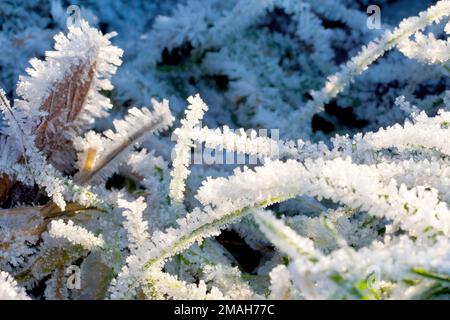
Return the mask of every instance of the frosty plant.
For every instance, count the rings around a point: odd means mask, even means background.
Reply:
[[[12,106],[3,90],[0,95],[4,119],[1,138],[0,233],[0,298],[13,299],[42,298],[30,294],[37,285],[44,287],[43,297],[49,299],[403,299],[448,297],[450,293],[450,144],[450,105],[447,93],[432,105],[443,107],[428,115],[402,96],[394,101],[408,117],[403,122],[351,135],[338,135],[320,142],[311,125],[312,118],[353,83],[368,67],[390,49],[397,49],[406,57],[445,73],[450,56],[447,38],[450,28],[445,26],[446,39],[424,32],[428,25],[444,23],[450,14],[450,1],[440,1],[417,16],[408,18],[370,43],[345,64],[325,80],[322,89],[312,86],[309,101],[286,113],[287,121],[271,106],[276,101],[298,101],[294,84],[309,82],[308,74],[298,82],[278,77],[279,87],[269,76],[284,74],[276,62],[265,60],[248,74],[242,66],[263,56],[250,45],[239,51],[232,44],[237,33],[265,47],[267,39],[290,51],[281,33],[274,37],[269,33],[245,33],[258,17],[281,7],[296,25],[309,14],[309,23],[317,26],[317,39],[296,32],[295,36],[314,47],[312,55],[326,66],[331,62],[330,31],[319,27],[321,17],[351,25],[357,20],[345,18],[350,13],[363,22],[365,16],[332,0],[323,1],[334,15],[312,2],[280,0],[278,1],[233,1],[228,11],[200,10],[197,0],[175,8],[175,18],[160,16],[155,23],[148,61],[133,60],[123,67],[139,66],[139,72],[153,71],[145,76],[133,72],[137,79],[118,75],[120,84],[134,85],[127,93],[113,91],[111,79],[122,62],[122,50],[111,43],[112,33],[104,35],[83,20],[70,26],[67,33],[56,34],[54,50],[46,52],[44,60],[32,59],[26,75],[20,78]],[[267,114],[291,133],[285,138],[256,134],[255,130],[216,129],[207,115],[218,111],[204,102],[219,95],[220,90],[208,87],[212,79],[228,88],[224,100],[235,106],[234,113],[266,122]],[[205,100],[198,94],[187,97],[187,106],[176,124],[166,99],[148,99],[153,108],[132,106],[108,126],[111,109],[120,107],[123,97],[160,90],[179,104],[174,92],[184,92],[178,77],[187,73],[190,84],[199,76]],[[244,167],[213,164],[206,166],[192,163],[192,156],[202,147],[261,159]],[[250,271],[219,236],[224,229],[233,229],[245,245],[264,257]],[[171,60],[184,46],[191,51],[181,67]],[[151,65],[161,56],[173,64]],[[290,71],[305,67],[301,56]],[[77,270],[79,281],[75,287],[73,271]],[[226,83],[216,72],[228,74]],[[175,142],[171,152],[170,137],[172,132]],[[260,89],[257,81],[268,81]],[[171,35],[187,30],[177,38]]]
[[[195,142],[195,153],[188,163],[209,165],[216,164],[224,164],[229,165],[233,164],[244,165],[256,165],[265,158],[278,159],[279,155],[279,149],[278,145],[280,133],[278,129],[257,129],[230,129],[227,125],[220,129],[211,130],[200,125],[187,132],[180,130],[176,130],[172,137],[173,141],[178,141],[177,136],[190,136],[191,141]],[[175,151],[172,155],[172,160],[177,156]],[[270,139],[268,134],[270,132]]]

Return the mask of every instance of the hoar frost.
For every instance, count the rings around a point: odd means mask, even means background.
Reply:
[[[4,117],[0,130],[0,299],[425,299],[448,298],[450,273],[450,110],[448,84],[450,0],[441,0],[416,15],[394,23],[387,18],[378,30],[367,29],[364,6],[352,1],[269,0],[121,2],[105,5],[100,0],[81,10],[84,19],[66,29],[61,1],[53,1],[40,7],[25,0],[17,10],[5,6],[0,43],[5,52],[0,59],[0,82],[7,84],[0,92],[0,104]],[[212,163],[200,164],[191,161],[204,148],[260,160],[246,165]],[[67,287],[71,270],[77,269],[83,279],[77,291]],[[280,136],[258,136],[257,129],[279,129]],[[248,266],[245,250],[256,252],[261,259]],[[182,308],[179,314],[206,314],[206,310]],[[226,242],[238,242],[242,252],[235,253]],[[98,25],[119,32],[103,34]],[[41,294],[32,289],[42,282]],[[17,65],[11,63],[12,56],[19,56]],[[24,12],[32,12],[24,23]],[[49,51],[54,33],[54,50]]]

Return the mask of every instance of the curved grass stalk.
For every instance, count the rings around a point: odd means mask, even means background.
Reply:
[[[205,234],[210,234],[229,225],[237,219],[241,218],[250,213],[255,209],[260,208],[265,208],[271,205],[288,200],[295,197],[295,195],[288,195],[288,196],[272,198],[266,201],[261,202],[254,207],[246,207],[232,212],[217,219],[210,223],[205,224],[184,235],[172,244],[163,250],[155,257],[149,260],[144,264],[143,268],[147,269],[165,260],[182,251],[186,248],[195,243],[200,241],[205,238]]]
[[[211,222],[203,224],[178,236],[173,242],[157,252],[157,254],[150,258],[141,266],[135,269],[138,273],[137,275],[127,271],[124,279],[119,276],[116,282],[110,290],[114,291],[114,286],[118,287],[122,286],[126,287],[125,291],[120,291],[120,295],[119,297],[113,293],[112,299],[122,298],[121,299],[127,298],[132,294],[132,290],[139,286],[140,279],[139,277],[145,274],[145,272],[151,268],[156,268],[161,267],[166,260],[181,252],[193,244],[199,242],[205,238],[214,234],[219,230],[224,228],[236,220],[245,216],[246,215],[251,213],[254,208],[264,208],[269,206],[295,197],[295,195],[287,195],[266,200],[259,203],[252,207],[244,207],[221,216]],[[153,243],[153,249],[157,250],[160,248]],[[140,259],[135,259],[133,263],[139,263]]]
[[[107,143],[109,152],[99,158],[94,164],[90,164],[90,170],[83,170],[75,178],[76,183],[83,185],[100,180],[116,169],[123,158],[135,145],[143,141],[150,134],[159,132],[168,128],[173,123],[174,119],[170,111],[167,99],[160,103],[159,101],[152,100],[154,111],[150,111],[146,108],[139,109],[135,108],[130,109],[124,120],[116,121],[115,126],[116,132],[109,130],[104,133],[107,139],[104,143]]]
[[[172,163],[173,168],[171,172],[172,178],[170,184],[170,198],[176,203],[180,204],[184,201],[185,182],[190,172],[189,168],[190,156],[190,152],[193,142],[190,137],[190,133],[201,121],[205,113],[208,109],[208,106],[204,103],[199,94],[192,96],[187,99],[189,104],[185,112],[185,119],[181,120],[182,126],[174,131],[177,136],[177,142],[173,152],[175,156]]]
[[[271,242],[294,259],[308,260],[311,262],[317,262],[321,254],[315,250],[314,245],[312,241],[299,235],[282,221],[277,219],[272,213],[261,210],[254,213],[254,217],[262,232],[268,237]]]

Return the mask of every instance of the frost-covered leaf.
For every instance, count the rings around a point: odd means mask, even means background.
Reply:
[[[78,133],[91,125],[95,117],[104,116],[111,105],[109,98],[102,95],[100,91],[112,89],[110,79],[121,62],[122,50],[112,45],[109,40],[113,35],[103,35],[95,29],[90,27],[87,22],[81,20],[80,27],[70,27],[67,36],[61,33],[55,36],[55,50],[46,52],[46,59],[42,61],[37,59],[30,60],[31,68],[27,69],[28,75],[21,77],[17,87],[19,99],[15,101],[14,110],[16,116],[21,118],[27,129],[27,133],[36,135],[35,142],[37,147],[44,152],[50,162],[60,169],[70,170],[73,157],[73,150],[70,145],[70,136]]]

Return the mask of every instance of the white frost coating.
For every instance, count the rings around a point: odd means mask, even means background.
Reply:
[[[30,300],[26,293],[24,289],[18,286],[17,283],[11,275],[4,271],[0,271],[0,300]]]
[[[287,300],[290,296],[291,286],[290,274],[287,268],[283,265],[279,265],[273,269],[270,273],[271,284],[270,288],[271,292],[270,297],[271,299],[280,300]]]
[[[173,200],[177,202],[182,202],[184,197],[185,181],[189,174],[190,151],[193,143],[190,137],[190,131],[200,124],[205,112],[208,110],[208,106],[203,101],[198,94],[195,96],[188,97],[189,104],[185,113],[185,119],[181,119],[181,128],[176,129],[174,133],[177,139],[177,143],[173,151],[173,160],[172,164],[173,168],[171,173],[172,179],[170,185],[170,195]]]
[[[163,298],[177,300],[222,300],[225,298],[218,288],[214,287],[209,289],[203,280],[200,280],[198,285],[196,284],[187,283],[179,280],[174,276],[167,273],[156,270],[147,272],[145,281],[149,283],[149,288],[145,289],[145,292],[149,299],[159,299]]]
[[[130,202],[123,199],[119,199],[118,204],[120,208],[124,209],[123,216],[127,219],[124,223],[124,227],[128,232],[128,239],[130,246],[131,250],[137,250],[137,248],[145,243],[149,236],[148,233],[148,225],[147,221],[144,221],[142,213],[146,209],[146,205],[143,198],[142,197]]]
[[[257,210],[254,214],[255,219],[261,231],[268,237],[270,241],[282,251],[295,259],[304,260],[306,259],[311,260],[316,260],[322,256],[320,253],[315,251],[313,241],[302,237],[289,227],[284,224],[282,220],[277,219],[271,211]]]
[[[274,161],[252,170],[236,171],[234,176],[229,178],[207,179],[199,190],[197,197],[204,205],[218,205],[224,201],[234,201],[234,203],[245,203],[250,206],[275,198],[284,197],[293,197],[306,194],[321,199],[325,198],[366,212],[377,217],[385,217],[400,225],[414,236],[438,232],[450,234],[450,211],[445,203],[439,201],[436,189],[418,186],[408,190],[405,185],[398,186],[394,179],[386,183],[380,183],[381,178],[375,168],[365,165],[356,165],[348,159],[337,159],[326,161],[322,159],[314,160],[307,160],[304,164],[291,160],[286,162]]]
[[[56,49],[42,62],[33,60],[29,76],[23,77],[17,93],[12,92],[13,84],[30,56],[42,56],[51,45],[51,33],[65,23],[61,1],[53,1],[51,10],[24,0],[17,8],[6,8],[0,43],[1,80],[10,96],[20,97],[15,107],[34,107],[27,113],[14,112],[4,94],[0,94],[5,119],[0,140],[0,203],[9,209],[0,210],[0,269],[15,274],[21,286],[29,288],[48,277],[43,295],[52,298],[165,299],[399,299],[448,298],[450,214],[449,92],[447,40],[450,23],[445,27],[446,37],[441,36],[444,23],[432,25],[448,14],[450,1],[441,1],[420,16],[406,19],[392,33],[386,24],[379,31],[366,28],[367,15],[350,0],[260,0],[171,0],[159,3],[148,1],[118,1],[111,7],[96,1],[83,10],[83,18],[120,32],[117,42],[128,51],[114,91],[109,81],[119,63],[119,50],[112,47],[108,38],[86,25],[57,37]],[[72,79],[94,79],[81,113],[73,124],[81,129],[66,136],[66,126],[57,126],[70,142],[70,162],[62,155],[66,177],[54,168],[61,168],[38,142],[44,139],[28,125],[52,118],[50,94],[60,91],[63,102],[71,100]],[[187,180],[191,151],[200,142],[209,148],[244,154],[246,159],[260,158],[265,165],[233,170],[235,165],[193,165],[191,179]],[[218,235],[224,227],[229,228],[262,257],[253,271],[236,267],[242,260],[229,255]],[[130,104],[145,105],[153,97],[170,99],[172,112],[182,119],[185,98],[196,91],[210,103],[211,111],[200,125],[207,107],[199,95],[189,98],[189,106],[176,135],[174,165],[170,169],[171,132],[153,135],[174,122],[166,100],[153,101],[154,111],[126,107]],[[64,264],[79,260],[84,290],[65,290]],[[387,49],[400,48],[369,69],[345,94],[338,95]],[[330,109],[314,118],[330,122],[330,134],[310,117],[328,100]],[[380,35],[339,71],[338,64],[361,45]],[[106,111],[110,103],[108,95],[115,106],[108,118],[97,120],[93,131],[85,132],[96,115]],[[102,60],[104,74],[84,74],[94,68],[76,68],[83,64]],[[284,140],[255,135],[259,128],[278,129]],[[13,296],[21,289],[5,274],[0,282]],[[51,198],[50,206],[34,206],[33,201],[44,204],[43,191]],[[40,187],[24,194],[20,182]],[[30,104],[44,101],[48,116],[38,112],[39,106]],[[380,0],[379,6],[390,8],[392,0]],[[307,94],[325,84],[324,89],[313,94],[313,102]],[[74,151],[78,153],[77,173],[73,167]],[[93,251],[79,250],[81,244]],[[409,5],[401,1],[400,10]],[[86,210],[71,201],[90,208]],[[66,239],[78,245],[69,246]]]
[[[414,35],[414,40],[405,39],[404,41],[400,42],[398,46],[399,50],[409,58],[416,59],[424,63],[430,64],[443,63],[447,62],[450,58],[450,45],[447,40],[436,39],[433,34],[425,35],[419,32]]]
[[[395,147],[399,149],[407,149],[424,148],[438,151],[448,156],[450,155],[450,146],[446,141],[450,134],[450,112],[439,111],[438,115],[434,117],[429,117],[423,112],[413,117],[413,122],[407,121],[404,125],[396,124],[385,129],[382,128],[378,131],[365,134],[363,138],[358,141],[359,152],[364,152],[367,150],[379,150],[384,148]]]
[[[101,235],[96,236],[91,232],[80,226],[74,225],[73,221],[69,220],[66,224],[63,220],[55,220],[50,223],[49,233],[51,237],[58,238],[64,238],[68,240],[73,244],[80,245],[88,250],[92,250],[103,247],[104,243],[103,239]]]
[[[337,250],[321,259],[316,263],[307,263],[297,260],[289,267],[296,287],[309,299],[320,299],[341,298],[355,295],[355,292],[351,293],[351,283],[366,282],[369,275],[375,276],[372,293],[367,294],[369,298],[378,299],[383,296],[382,289],[391,291],[390,296],[393,300],[402,297],[406,299],[413,299],[420,295],[425,289],[419,285],[417,287],[406,284],[408,279],[416,279],[424,283],[425,287],[431,283],[426,281],[428,274],[444,281],[448,281],[448,274],[450,270],[448,246],[449,242],[447,237],[439,237],[431,248],[429,243],[411,240],[406,236],[402,236],[394,240],[385,239],[385,243],[375,243],[371,246],[363,248],[357,251],[349,248]],[[355,298],[360,298],[365,295],[361,291]],[[314,287],[307,285],[314,283]],[[425,278],[418,275],[424,274]]]
[[[110,90],[112,86],[109,79],[121,63],[122,50],[111,45],[109,39],[112,35],[103,36],[97,29],[90,28],[86,21],[81,21],[80,28],[71,27],[67,36],[61,33],[55,36],[55,50],[47,52],[45,62],[34,58],[30,62],[32,67],[27,70],[28,75],[20,78],[17,88],[17,93],[20,99],[16,100],[13,108],[10,107],[8,102],[2,99],[1,103],[3,114],[7,117],[9,128],[2,128],[3,132],[12,140],[18,151],[28,158],[25,170],[19,167],[16,173],[20,180],[30,183],[34,181],[45,188],[48,194],[61,209],[65,208],[64,193],[74,198],[80,198],[65,180],[51,165],[46,163],[44,156],[35,146],[35,130],[40,121],[45,114],[40,111],[40,107],[49,95],[55,84],[66,76],[75,67],[81,65],[93,66],[94,75],[83,110],[74,123],[74,127],[79,129],[88,126],[94,121],[94,117],[105,115],[105,110],[111,107],[109,100],[98,92],[102,90]],[[61,129],[49,127],[50,130]]]
[[[6,137],[2,137],[2,154],[3,161],[0,165],[1,171],[10,175],[14,175],[18,180],[29,185],[35,183],[46,189],[47,193],[60,208],[64,209],[66,204],[65,197],[78,200],[82,204],[86,206],[102,202],[88,188],[84,188],[74,185],[72,181],[62,176],[62,174],[46,161],[45,157],[41,151],[37,149],[34,143],[34,135],[26,134],[25,125],[25,120],[18,118],[19,115],[12,109],[2,90],[0,88],[0,106],[9,127],[1,129],[6,133]],[[20,164],[16,162],[20,156],[28,160],[24,164]]]
[[[225,16],[217,21],[210,30],[207,38],[209,41],[208,45],[215,46],[213,45],[219,44],[224,41],[226,37],[232,36],[243,30],[247,27],[267,10],[271,8],[275,0],[239,0],[230,12]]]
[[[166,129],[171,126],[174,120],[169,108],[169,104],[167,100],[160,102],[152,99],[153,112],[144,107],[139,109],[134,107],[130,109],[124,119],[114,121],[114,130],[107,130],[100,136],[92,132],[88,132],[85,142],[75,140],[82,146],[89,145],[92,143],[94,148],[100,152],[95,157],[95,163],[90,171],[86,172],[82,172],[76,177],[76,181],[81,184],[85,184],[89,182],[96,184],[103,181],[117,171],[120,164],[124,161],[124,157],[132,150],[135,145],[139,145],[152,134],[156,134]],[[82,152],[79,159],[84,159],[85,155]],[[102,149],[107,147],[108,151],[102,152]]]
[[[275,159],[279,156],[279,146],[277,141],[267,137],[257,136],[257,132],[255,130],[251,130],[249,134],[244,131],[244,129],[241,129],[236,132],[231,131],[229,127],[225,126],[221,129],[217,129],[213,130],[206,127],[200,128],[193,128],[189,133],[192,140],[201,143],[205,143],[205,146],[209,148],[214,148],[218,147],[227,151],[260,156]]]
[[[79,170],[83,170],[86,169],[86,164],[90,161],[93,168],[100,157],[101,157],[105,150],[105,145],[104,147],[105,139],[101,135],[93,131],[89,131],[84,137],[78,136],[73,139],[74,148],[77,150],[77,160],[76,165]],[[93,155],[93,159],[89,159]]]
[[[55,50],[46,52],[46,61],[35,59],[30,60],[31,68],[27,69],[28,76],[21,77],[18,84],[17,91],[22,100],[15,101],[14,111],[18,118],[25,120],[27,133],[31,134],[42,114],[38,109],[50,93],[55,83],[64,78],[76,66],[83,65],[94,66],[95,74],[88,94],[87,101],[76,123],[77,127],[90,125],[95,117],[104,116],[107,110],[112,106],[109,99],[100,94],[99,90],[112,90],[110,79],[121,63],[122,50],[112,45],[109,39],[115,34],[102,35],[100,31],[90,27],[86,21],[82,20],[79,28],[71,26],[67,35],[60,33],[54,37],[55,41]]]

